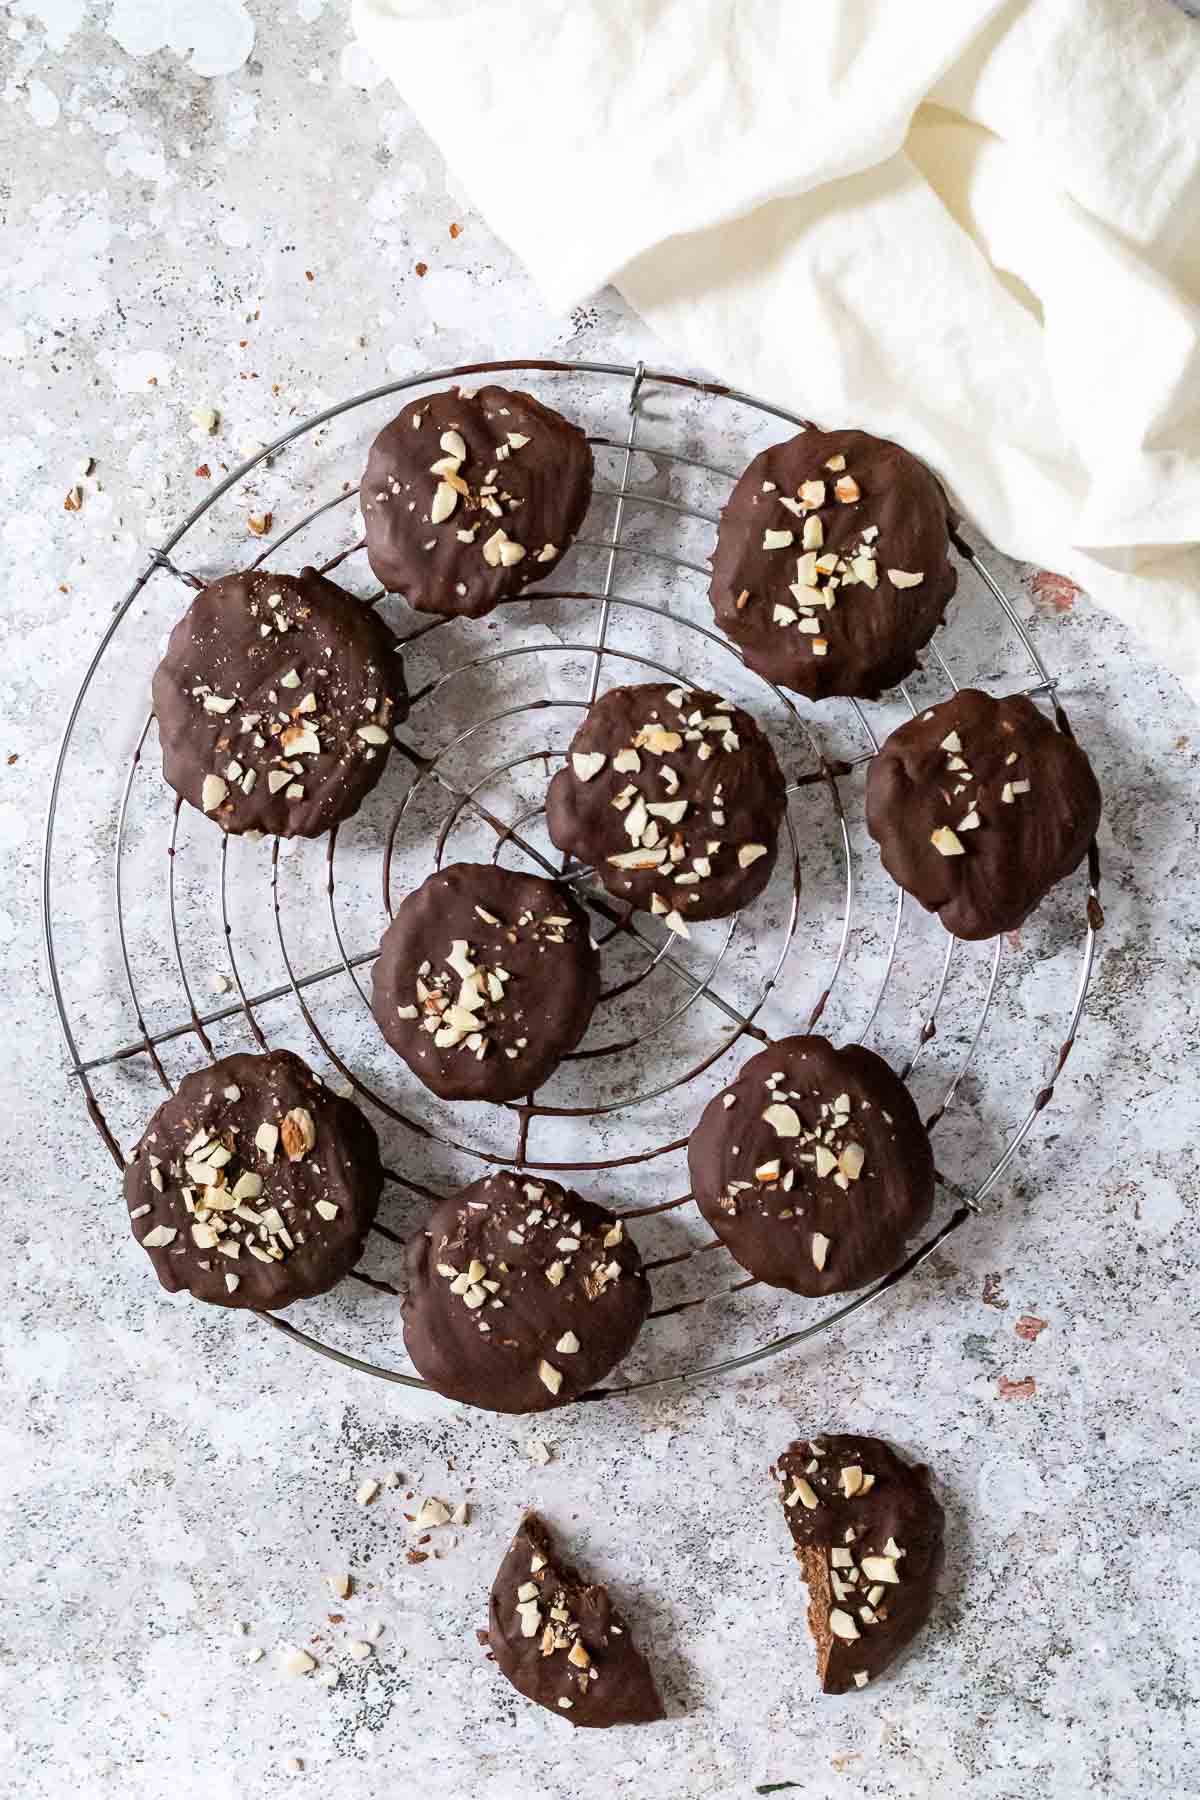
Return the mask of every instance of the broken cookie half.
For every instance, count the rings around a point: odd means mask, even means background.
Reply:
[[[520,1693],[579,1727],[604,1727],[655,1722],[666,1717],[647,1661],[634,1644],[630,1629],[603,1586],[591,1584],[555,1556],[548,1527],[536,1514],[526,1514],[497,1574],[490,1597],[488,1642],[500,1670]]]
[[[867,1685],[890,1665],[928,1620],[943,1559],[944,1517],[924,1465],[907,1465],[880,1439],[853,1435],[828,1435],[792,1443],[773,1469],[809,1596],[808,1624],[816,1644],[818,1674],[825,1693],[838,1694]]]

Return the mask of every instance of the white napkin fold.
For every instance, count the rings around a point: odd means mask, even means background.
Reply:
[[[610,280],[685,359],[830,425],[859,425],[902,441],[937,468],[969,517],[1001,551],[1067,575],[1132,624],[1200,698],[1200,25],[1159,0],[832,0],[822,8],[774,0],[354,0],[356,34],[398,87],[483,215],[524,261],[554,307],[566,308]]]

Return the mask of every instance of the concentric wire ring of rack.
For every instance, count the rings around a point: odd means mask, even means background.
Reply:
[[[606,680],[707,682],[624,640],[629,628],[652,647],[654,628],[666,621],[682,642],[758,685],[758,719],[773,735],[783,721],[806,752],[804,768],[789,770],[789,801],[810,788],[827,792],[845,869],[837,947],[815,1003],[785,1028],[815,1029],[843,973],[854,913],[855,881],[843,787],[870,759],[881,741],[862,704],[845,702],[860,742],[844,757],[828,755],[819,740],[820,710],[801,712],[792,698],[746,671],[735,646],[682,610],[626,590],[630,568],[650,582],[708,577],[703,563],[632,537],[629,520],[640,508],[670,523],[697,520],[714,533],[716,512],[634,483],[635,458],[645,454],[668,481],[693,473],[730,486],[748,457],[732,469],[643,438],[649,392],[804,427],[805,421],[781,407],[683,376],[618,365],[540,361],[481,363],[426,373],[361,394],[301,423],[226,477],[149,559],[100,640],[68,716],[47,810],[43,874],[44,927],[49,974],[71,1062],[93,1122],[119,1165],[124,1158],[96,1095],[93,1077],[144,1059],[165,1091],[173,1089],[159,1050],[187,1038],[215,1060],[211,1031],[239,1019],[258,1049],[270,1048],[259,1014],[290,995],[310,1035],[362,1103],[421,1140],[488,1164],[552,1171],[630,1169],[683,1150],[687,1134],[621,1155],[589,1160],[545,1160],[536,1134],[579,1120],[604,1121],[664,1100],[718,1066],[744,1038],[770,1041],[758,1021],[779,981],[800,918],[802,848],[791,809],[785,818],[790,895],[781,905],[780,943],[747,1002],[728,998],[720,984],[742,917],[729,919],[703,973],[682,958],[680,942],[588,884],[588,871],[558,864],[535,841],[540,804],[503,818],[482,796],[500,777],[517,781],[524,769],[548,771],[565,746],[538,744],[464,782],[450,771],[457,752],[531,714],[564,712],[576,722]],[[341,979],[363,1009],[368,999],[358,973],[375,952],[348,952],[337,905],[336,830],[329,835],[325,862],[328,920],[338,955],[327,965],[298,971],[283,922],[280,839],[269,852],[272,911],[285,980],[249,991],[240,965],[230,907],[229,838],[220,838],[219,909],[235,997],[201,1014],[183,950],[191,919],[179,865],[181,806],[174,806],[169,842],[168,891],[173,954],[187,1016],[150,1031],[130,950],[124,902],[133,799],[152,718],[142,725],[119,800],[114,844],[113,897],[120,962],[138,1032],[132,1041],[91,1057],[80,1053],[58,952],[54,863],[69,759],[79,748],[81,714],[117,632],[156,573],[198,589],[200,578],[177,565],[180,544],[220,499],[281,453],[359,407],[445,382],[517,372],[616,384],[623,406],[621,427],[589,433],[594,451],[617,460],[617,485],[600,484],[578,550],[601,559],[597,586],[533,587],[522,602],[595,607],[593,636],[541,639],[469,656],[412,687],[412,711],[395,744],[413,775],[384,835],[383,902],[390,917],[396,843],[434,794],[448,803],[434,834],[434,863],[440,867],[451,836],[467,818],[491,831],[493,859],[512,851],[538,872],[569,881],[593,914],[599,943],[633,948],[641,961],[633,974],[607,987],[597,1016],[667,971],[687,992],[648,1030],[580,1048],[576,1073],[625,1057],[655,1033],[665,1036],[701,1001],[727,1021],[724,1039],[645,1091],[570,1106],[539,1101],[486,1110],[511,1124],[512,1150],[483,1149],[418,1117],[356,1071],[334,1044],[309,1004],[311,993]],[[943,1182],[953,1209],[938,1229],[885,1278],[810,1321],[739,1354],[619,1381],[586,1397],[601,1398],[747,1367],[831,1327],[896,1285],[969,1218],[1008,1168],[1065,1065],[1082,1015],[1100,923],[1098,856],[1091,847],[1079,966],[1054,1067],[990,1165],[972,1184]],[[420,708],[453,709],[456,686],[499,680],[507,666],[528,658],[586,671],[578,692],[546,694],[475,716],[430,755],[409,740]],[[1030,667],[1014,686],[1051,707],[1059,730],[1071,730],[1053,680],[1015,610],[975,549],[956,530],[953,547],[998,612]],[[1004,945],[997,939],[968,1047],[926,1122],[935,1129],[957,1097],[990,1016]],[[287,1319],[260,1313],[276,1330],[338,1362],[416,1389],[418,1378],[324,1342]],[[902,1073],[908,1080],[934,1032],[959,944],[946,934],[933,995]],[[302,532],[354,502],[358,484],[344,481],[339,491],[271,539],[253,560],[260,566]],[[859,1040],[874,1028],[896,967],[906,902],[897,890],[883,965]],[[757,1285],[743,1277],[713,1293],[658,1305],[651,1318],[672,1317]],[[448,622],[410,618],[404,635],[406,661]],[[719,1248],[714,1239],[647,1262],[650,1272],[670,1270]],[[624,1211],[626,1217],[656,1219],[687,1205],[688,1194]],[[938,643],[927,652],[945,691],[959,685]],[[393,1172],[394,1183],[425,1200],[439,1197],[437,1188]],[[611,530],[591,535],[595,511],[612,507]],[[362,548],[353,542],[321,564],[329,572]],[[392,1292],[391,1284],[358,1270],[362,1284]],[[907,683],[898,690],[911,715],[919,710]],[[389,1245],[402,1240],[381,1223],[376,1230]]]

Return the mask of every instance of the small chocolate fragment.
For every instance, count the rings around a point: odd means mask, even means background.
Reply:
[[[196,1299],[231,1308],[278,1309],[333,1288],[357,1263],[377,1208],[383,1179],[375,1130],[355,1104],[331,1093],[299,1057],[283,1049],[263,1055],[239,1053],[187,1076],[152,1117],[124,1174],[124,1189],[135,1238],[149,1254],[161,1283],[170,1292],[187,1289]]]
[[[928,1221],[934,1200],[934,1163],[929,1139],[908,1090],[882,1058],[860,1045],[834,1046],[820,1035],[801,1035],[778,1041],[750,1059],[728,1087],[708,1104],[689,1142],[689,1168],[694,1198],[702,1214],[741,1265],[764,1282],[810,1296],[850,1291],[882,1277],[900,1260],[907,1242]]]
[[[591,499],[593,458],[584,432],[528,394],[490,385],[470,394],[456,388],[410,402],[373,442],[360,492],[369,559],[374,573],[389,591],[402,594],[413,608],[447,616],[480,617],[553,572],[578,532]]]
[[[868,1685],[896,1659],[930,1617],[943,1560],[944,1511],[932,1493],[928,1468],[907,1464],[881,1439],[854,1435],[824,1435],[792,1443],[773,1469],[809,1597],[808,1625],[816,1644],[818,1674],[824,1693],[839,1694]]]
[[[892,732],[867,769],[866,820],[888,874],[958,937],[974,941],[1017,929],[1054,885],[1080,865],[1100,823],[1101,795],[1087,755],[1024,695],[998,699],[969,687]]]
[[[586,1582],[576,1570],[556,1557],[548,1526],[533,1512],[526,1514],[496,1576],[490,1597],[488,1639],[497,1667],[521,1694],[577,1727],[600,1728],[658,1722],[666,1715],[647,1661],[634,1644],[630,1627],[612,1602],[606,1588]]]
[[[403,900],[384,936],[374,970],[372,1008],[383,1035],[423,1083],[440,1098],[500,1102],[528,1095],[543,1083],[586,1033],[601,986],[599,957],[590,940],[586,915],[565,886],[489,864],[454,864],[434,874]]]
[[[173,630],[152,687],[165,778],[178,794],[231,834],[256,831],[315,838],[354,813],[386,768],[393,726],[407,716],[407,693],[398,639],[368,605],[306,567],[297,578],[258,571],[228,575],[202,589]]]
[[[594,869],[610,893],[658,916],[678,935],[688,936],[688,921],[724,917],[752,901],[767,885],[776,859],[778,834],[786,803],[786,787],[769,741],[749,714],[714,693],[677,684],[648,684],[613,688],[594,703],[572,741],[564,768],[554,776],[547,794],[547,827],[555,845]]]
[[[569,1403],[601,1381],[631,1349],[650,1307],[650,1291],[637,1249],[617,1216],[551,1181],[505,1171],[485,1178],[437,1203],[425,1228],[412,1236],[405,1247],[404,1331],[406,1348],[420,1375],[442,1395],[503,1414],[537,1412]]]
[[[721,516],[709,596],[719,625],[742,650],[747,664],[766,678],[816,700],[835,694],[874,698],[912,673],[956,589],[957,573],[950,559],[949,526],[952,516],[941,485],[924,465],[899,445],[856,430],[818,431],[812,428],[759,454],[740,478]]]

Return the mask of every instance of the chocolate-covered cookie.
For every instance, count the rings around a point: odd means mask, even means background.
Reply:
[[[376,1212],[383,1179],[375,1130],[356,1105],[331,1093],[299,1057],[285,1050],[264,1054],[235,1054],[187,1077],[151,1119],[125,1172],[124,1188],[134,1235],[150,1257],[162,1285],[172,1293],[186,1288],[197,1299],[226,1307],[276,1309],[329,1290],[356,1264]]]
[[[425,1228],[410,1239],[405,1250],[404,1338],[408,1352],[421,1377],[445,1396],[504,1414],[534,1412],[569,1403],[601,1380],[630,1351],[650,1306],[650,1291],[637,1250],[616,1215],[553,1182],[505,1171],[486,1177],[438,1203]]]
[[[709,1103],[691,1137],[688,1155],[693,1196],[703,1215],[740,1265],[764,1282],[812,1297],[859,1288],[887,1273],[902,1256],[906,1243],[929,1219],[934,1197],[934,1163],[929,1139],[909,1092],[884,1060],[859,1044],[836,1048],[823,1036],[803,1035],[780,1040],[748,1060],[732,1083]]]
[[[499,1670],[521,1694],[578,1727],[599,1728],[655,1722],[666,1717],[648,1663],[635,1645],[629,1625],[603,1586],[585,1581],[576,1570],[556,1557],[549,1529],[535,1513],[527,1513],[499,1569],[490,1596],[488,1642]]]
[[[949,508],[942,487],[928,469],[901,446],[858,430],[808,430],[759,454],[737,483],[721,516],[709,596],[719,625],[741,649],[748,665],[770,680],[815,700],[834,695],[875,698],[914,671],[955,590],[958,576],[949,556]]]
[[[974,941],[1018,928],[1050,889],[1080,864],[1100,822],[1101,796],[1089,760],[1073,739],[1058,731],[1032,701],[1024,696],[996,699],[976,689],[965,689],[891,733],[867,769],[866,821],[888,874],[958,937]]]
[[[403,900],[385,934],[374,970],[372,1008],[383,1034],[421,1081],[440,1098],[501,1102],[528,1095],[541,1085],[585,1034],[600,990],[600,966],[583,910],[563,885],[490,865],[462,863],[437,872]]]
[[[478,618],[552,572],[580,529],[591,498],[593,461],[585,433],[526,393],[488,386],[471,393],[456,388],[412,402],[374,440],[360,491],[370,566],[384,586],[424,612]]]
[[[770,743],[749,714],[709,691],[668,684],[650,684],[613,688],[592,705],[572,741],[565,766],[549,783],[546,822],[555,846],[593,867],[610,893],[658,916],[678,935],[688,936],[688,921],[724,917],[749,903],[767,886],[775,862],[779,828],[786,802],[786,787]]]
[[[177,793],[232,834],[256,831],[315,838],[352,814],[380,778],[388,758],[392,726],[407,715],[407,692],[397,638],[371,608],[307,567],[296,577],[257,571],[226,576],[201,590],[171,634],[152,686],[165,778]]]
[[[905,1463],[888,1445],[874,1437],[827,1434],[791,1444],[773,1469],[809,1596],[808,1625],[816,1644],[818,1673],[824,1693],[837,1694],[865,1686],[886,1669],[929,1619],[943,1558],[943,1511],[932,1492],[928,1468]]]

